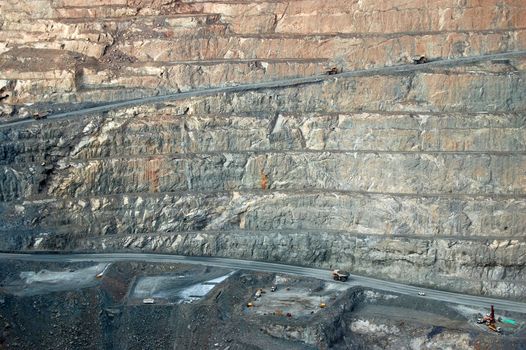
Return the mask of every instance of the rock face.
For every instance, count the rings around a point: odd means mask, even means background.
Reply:
[[[0,6],[0,97],[1,101],[0,152],[0,248],[6,250],[35,249],[136,250],[236,257],[330,267],[344,267],[361,274],[456,291],[524,299],[526,292],[526,91],[525,78],[526,54],[464,63],[453,59],[526,49],[526,7],[522,1],[443,1],[425,5],[415,1],[295,1],[291,2],[197,1],[61,0],[5,1]],[[312,84],[218,94],[22,124],[8,124],[36,113],[49,113],[130,98],[318,74],[334,66],[345,71],[406,64],[423,55],[434,61],[452,59],[451,64],[418,66],[403,70],[369,70],[355,76],[339,77]]]

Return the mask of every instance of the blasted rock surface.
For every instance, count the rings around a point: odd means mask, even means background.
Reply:
[[[525,299],[526,227],[526,59],[520,55],[513,58],[418,68],[414,70],[365,73],[354,77],[338,77],[313,84],[196,97],[55,120],[41,120],[22,125],[0,125],[0,248],[6,250],[33,250],[148,251],[236,257],[318,266],[347,268],[356,273],[456,291]],[[522,1],[442,1],[424,5],[415,1],[294,1],[290,2],[206,1],[50,0],[28,1],[5,0],[0,6],[0,122],[8,123],[37,115],[145,96],[320,74],[332,66],[345,71],[413,63],[413,58],[423,55],[435,61],[526,49],[526,7]]]

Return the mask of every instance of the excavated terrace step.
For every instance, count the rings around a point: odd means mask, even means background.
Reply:
[[[100,66],[84,68],[81,75],[76,81],[80,89],[85,87],[90,88],[109,87],[162,89],[187,91],[197,87],[201,88],[219,86],[226,82],[230,85],[273,80],[285,77],[297,77],[324,74],[331,65],[329,60],[322,58],[312,58],[310,59],[226,59],[203,61],[159,62],[140,62],[128,64],[121,64],[117,69],[110,66]],[[487,67],[477,66],[472,66],[468,68],[446,68],[443,70],[451,74],[473,73],[487,74],[512,73],[522,69],[519,62],[504,61]]]
[[[327,70],[328,62],[324,59],[310,59],[306,60],[286,59],[280,60],[271,59],[267,60],[225,60],[178,62],[141,62],[121,65],[116,69],[112,65],[89,67],[83,69],[77,81],[79,89],[88,88],[98,89],[107,87],[160,89],[176,91],[188,91],[197,87],[209,87],[220,86],[226,83],[230,85],[255,82],[275,80],[281,77],[298,77],[308,75],[317,75],[322,74]]]
[[[53,8],[53,17],[62,19],[83,18],[104,18],[127,17],[133,17],[138,15],[138,9],[131,7],[115,5],[106,5],[106,6],[62,7],[57,7]]]
[[[272,150],[321,151],[430,152],[472,152],[481,154],[505,152],[516,153],[526,152],[526,120],[522,114],[451,114],[359,112],[350,114],[250,115],[240,116],[224,115],[185,115],[173,107],[156,110],[142,110],[132,119],[119,114],[112,115],[111,122],[98,117],[29,126],[24,128],[0,130],[0,165],[40,163],[61,157],[68,157],[72,159],[89,159],[105,157],[145,157],[192,153],[267,152]],[[85,146],[78,148],[77,137],[78,130],[86,130]],[[104,130],[110,123],[115,125],[112,129],[95,134],[96,130]],[[94,126],[89,137],[90,124]]]
[[[511,30],[500,32],[475,32],[451,34],[446,33],[391,36],[350,36],[330,35],[326,36],[300,35],[232,35],[197,38],[191,41],[175,38],[170,40],[152,39],[124,40],[115,44],[115,48],[140,61],[170,61],[203,60],[234,58],[253,59],[286,58],[317,58],[322,57],[340,60],[342,65],[347,69],[364,68],[379,65],[390,65],[410,61],[413,56],[424,55],[431,59],[436,58],[448,58],[478,55],[502,51],[503,44],[509,51],[526,49],[526,30]]]
[[[506,4],[509,10],[500,13],[494,10],[502,7],[502,3],[496,0],[488,1],[482,7],[479,2],[469,1],[459,6],[458,2],[450,0],[421,7],[419,3],[369,3],[365,6],[359,2],[337,1],[324,2],[305,0],[303,1],[267,1],[255,2],[227,1],[186,1],[172,10],[177,11],[202,12],[219,12],[224,14],[234,31],[238,33],[259,32],[310,33],[333,32],[389,32],[412,31],[416,32],[427,31],[467,30],[490,29],[506,29],[514,27],[525,27],[526,6],[519,2]],[[55,10],[63,16],[74,16],[73,10],[84,9],[83,17],[90,14],[89,10],[95,5],[86,2],[63,2],[70,7],[59,8]],[[125,4],[114,3],[106,1],[102,8],[119,5],[126,9]],[[477,22],[471,19],[477,17]],[[353,20],[349,21],[350,16]]]
[[[199,231],[194,230],[171,232],[159,231],[155,232],[122,234],[114,236],[107,235],[85,236],[76,236],[81,240],[89,241],[93,243],[111,242],[114,238],[119,241],[129,241],[138,238],[146,237],[162,239],[176,239],[180,235],[198,236],[200,234],[221,236],[230,234],[237,235],[255,236],[260,235],[262,236],[275,234],[284,235],[311,235],[322,232],[325,235],[332,235],[336,237],[344,235],[358,239],[371,239],[376,241],[384,238],[380,235],[372,233],[366,233],[358,231],[335,230],[327,229],[316,229],[275,229],[267,230],[245,229],[204,230]],[[470,242],[483,242],[487,245],[487,241],[498,241],[500,245],[506,241],[512,241],[519,244],[526,243],[523,237],[499,235],[464,236],[460,235],[416,235],[401,233],[396,233],[388,236],[390,240],[399,240],[414,239],[418,241],[447,240],[447,241],[458,240]],[[66,234],[70,231],[66,225],[56,230],[58,236]],[[28,234],[34,233],[34,231],[19,231]],[[121,245],[121,247],[130,247],[127,245]]]
[[[192,230],[222,230],[235,229],[258,230],[302,230],[333,230],[354,231],[376,235],[407,234],[430,237],[434,235],[459,236],[471,238],[501,236],[523,238],[523,228],[526,224],[526,201],[522,198],[491,196],[463,196],[452,194],[426,194],[407,195],[388,193],[337,192],[323,190],[315,191],[280,191],[258,190],[260,191],[196,192],[149,193],[71,198],[52,198],[0,203],[0,216],[4,222],[4,230],[29,230],[33,232],[60,232],[62,226],[72,236],[95,236],[107,234],[109,229],[121,234],[144,233],[160,231],[181,232]]]
[[[375,192],[415,194],[424,193],[453,193],[465,195],[505,195],[526,197],[526,191],[524,171],[526,167],[526,153],[517,154],[430,153],[410,152],[406,153],[378,152],[282,151],[271,151],[263,153],[242,152],[238,153],[217,153],[158,155],[136,158],[132,157],[97,159],[86,161],[63,159],[51,169],[46,179],[50,196],[89,196],[130,193],[186,191],[239,191],[263,189],[277,190]],[[16,196],[29,199],[36,191],[43,178],[42,173],[27,171],[31,164],[21,165],[0,166],[0,171],[4,174],[0,180],[0,188],[10,188],[14,178],[19,174],[17,184],[19,191],[2,193],[1,197]]]
[[[142,61],[179,61],[225,59],[232,58],[257,59],[287,58],[294,59],[324,57],[340,60],[339,65],[343,65],[348,69],[410,61],[412,57],[424,55],[432,59],[489,53],[501,50],[504,42],[507,50],[518,50],[526,48],[526,29],[515,29],[496,31],[464,32],[444,33],[442,32],[384,35],[358,33],[346,35],[332,33],[323,35],[239,35],[229,34],[225,25],[216,23],[176,28],[155,23],[147,24],[133,22],[123,27],[115,23],[108,25],[99,23],[91,28],[75,24],[67,25],[60,23],[49,26],[50,30],[36,31],[4,29],[0,41],[0,52],[5,52],[14,47],[29,47],[37,49],[62,49],[77,52],[91,57],[100,58],[109,46],[122,51],[134,59]],[[428,48],[429,42],[442,43]],[[120,34],[118,38],[114,37],[117,30]]]
[[[474,295],[498,295],[503,298],[523,300],[526,289],[523,273],[520,269],[519,264],[511,262],[509,256],[518,257],[524,248],[515,242],[511,243],[504,241],[484,242],[454,241],[447,239],[405,239],[365,236],[360,237],[317,230],[293,233],[276,230],[272,232],[245,232],[227,231],[215,233],[193,232],[160,236],[154,233],[141,235],[114,235],[98,238],[77,238],[71,241],[66,234],[53,236],[43,236],[35,238],[16,236],[20,241],[32,250],[56,250],[56,246],[62,249],[83,252],[101,251],[109,253],[150,252],[182,255],[232,257],[255,261],[272,261],[303,266],[306,264],[328,269],[345,264],[352,267],[354,273],[411,284],[424,285],[437,289],[447,289]],[[462,260],[462,267],[453,276],[442,273],[453,269],[452,260]],[[499,267],[488,266],[492,261],[498,261]],[[430,280],[429,274],[437,276]],[[471,258],[484,256],[489,258]]]
[[[46,33],[31,33],[16,31],[1,31],[2,37],[0,40],[0,54],[9,51],[14,48],[30,48],[36,50],[44,49],[53,50],[65,50],[78,53],[89,57],[100,58],[104,53],[106,49],[113,41],[111,35],[103,33],[91,32],[87,32],[80,34],[75,34],[75,39],[69,39],[68,36],[61,38],[54,34]]]
[[[375,32],[381,33],[407,31],[415,32],[430,31],[448,31],[490,29],[494,30],[526,27],[524,20],[526,7],[522,1],[514,1],[503,4],[498,0],[485,1],[483,7],[479,1],[470,0],[461,4],[453,0],[442,1],[428,4],[423,8],[418,1],[392,2],[370,2],[366,4],[342,0],[322,2],[309,0],[295,1],[259,1],[255,2],[231,1],[189,1],[179,2],[173,6],[152,6],[148,8],[130,7],[124,2],[106,1],[102,2],[80,1],[23,1],[5,0],[4,11],[6,17],[11,17],[17,20],[31,13],[31,18],[53,17],[57,18],[114,17],[158,14],[162,11],[180,13],[200,13],[205,12],[222,13],[234,32],[241,33],[265,33],[280,32],[284,33]],[[18,14],[20,7],[35,9]]]
[[[152,29],[161,30],[177,30],[186,31],[196,30],[202,27],[225,26],[225,24],[219,23],[221,14],[201,13],[196,14],[182,14],[141,16],[125,17],[109,17],[97,19],[96,21],[86,18],[42,19],[36,19],[32,20],[26,19],[15,22],[11,22],[7,21],[2,28],[3,33],[15,32],[31,34],[42,34],[46,33],[65,36],[85,32],[92,32],[99,33],[112,32],[119,29],[125,32],[132,32],[138,30]]]
[[[184,14],[186,15],[156,16],[121,18],[107,18],[95,21],[84,18],[56,20],[47,19],[29,20],[22,20],[14,22],[7,21],[2,28],[0,42],[1,52],[14,47],[29,47],[39,49],[62,49],[77,52],[92,57],[99,58],[104,54],[107,47],[113,44],[115,40],[129,39],[134,37],[143,38],[163,38],[224,35],[227,29],[225,24],[219,23],[220,16],[216,14],[198,14],[194,15]]]
[[[524,61],[520,52],[516,52],[517,57],[493,62],[483,56],[479,59],[488,63],[473,63],[470,58],[456,59],[417,66],[407,65],[366,70],[345,72],[338,76],[316,76],[304,79],[303,85],[292,78],[290,85],[284,81],[256,83],[208,90],[194,91],[190,86],[185,93],[171,95],[170,100],[186,99],[197,114],[258,113],[267,112],[296,113],[297,111],[330,113],[363,110],[403,111],[490,112],[508,111],[512,112],[526,109],[523,96],[526,92],[522,87],[522,81]],[[143,92],[132,89],[122,89],[110,88],[94,90],[71,91],[72,82],[61,91],[54,86],[54,81],[42,80],[42,86],[35,80],[26,81],[27,89],[17,92],[18,104],[34,102],[32,91],[47,92],[38,102],[61,103],[82,103],[126,100],[135,97],[167,93],[166,89],[144,89]],[[240,103],[232,110],[228,101],[234,98],[239,99]],[[384,81],[381,86],[375,82],[380,75]],[[322,97],[327,93],[332,94],[332,101]],[[481,90],[484,94],[485,100],[480,99]],[[487,57],[505,57],[501,54]],[[213,95],[203,99],[200,95]],[[20,86],[24,87],[24,81],[19,81]],[[288,87],[297,83],[301,86]],[[207,112],[201,111],[200,108],[205,108]],[[226,94],[220,94],[223,88]],[[257,103],[249,100],[257,99]],[[324,84],[318,84],[326,79]],[[216,89],[218,94],[212,94]]]
[[[524,246],[516,241],[504,241],[482,242],[461,240],[457,241],[440,237],[434,239],[426,238],[407,239],[403,237],[392,236],[387,238],[368,235],[357,236],[348,233],[323,230],[299,231],[276,230],[268,231],[247,231],[225,230],[216,232],[197,231],[182,233],[160,234],[156,232],[138,235],[115,235],[93,238],[76,237],[75,240],[68,239],[68,235],[62,234],[53,236],[43,235],[33,239],[20,235],[16,236],[32,250],[55,250],[57,246],[65,250],[83,252],[97,251],[110,252],[152,252],[182,255],[209,256],[225,256],[251,260],[273,261],[301,265],[307,264],[329,269],[335,265],[340,266],[344,262],[353,266],[353,272],[365,275],[374,271],[374,277],[422,285],[429,281],[430,270],[438,276],[442,276],[441,271],[451,269],[451,260],[462,259],[463,267],[452,276],[439,277],[433,279],[431,287],[454,289],[459,292],[475,294],[494,294],[496,289],[502,291],[498,294],[502,297],[522,300],[526,289],[523,273],[518,264],[510,262],[509,257],[519,255]],[[499,268],[487,267],[490,257],[499,262]],[[357,260],[349,261],[349,255],[353,256]],[[404,272],[411,268],[411,275]],[[384,253],[377,253],[386,249],[390,249]]]
[[[102,159],[86,161],[70,161],[63,159],[51,169],[49,194],[55,196],[73,195],[78,196],[144,192],[166,192],[182,190],[204,191],[269,189],[278,190],[296,189],[300,190],[361,191],[415,194],[422,193],[502,194],[522,196],[526,194],[523,171],[526,166],[526,154],[421,153],[417,152],[400,153],[307,151],[270,151],[262,153],[243,152],[237,153],[218,153],[155,155],[138,158],[131,157]],[[20,193],[12,193],[23,198],[32,193],[42,178],[40,173],[24,172],[32,164],[0,166],[3,175],[2,188],[8,188],[16,174],[25,174],[17,180]],[[379,170],[371,173],[370,168]],[[10,196],[8,191],[2,197]]]

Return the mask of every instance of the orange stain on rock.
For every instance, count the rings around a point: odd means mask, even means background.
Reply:
[[[150,159],[147,163],[146,165],[145,178],[148,183],[149,183],[150,191],[153,192],[159,192],[160,182],[159,178],[160,178],[161,163],[161,159]]]
[[[261,189],[265,190],[268,189],[268,177],[261,169],[260,173],[261,179]]]

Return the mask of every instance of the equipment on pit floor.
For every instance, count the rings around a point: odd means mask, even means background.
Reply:
[[[250,308],[254,306],[252,302],[248,302],[247,305],[248,308]]]
[[[275,292],[277,290],[277,286],[275,285],[273,285],[270,290],[271,292]]]
[[[486,314],[483,318],[478,318],[477,321],[478,324],[486,324],[489,330],[499,333],[501,333],[502,332],[501,327],[497,327],[496,325],[496,321],[494,311],[494,307],[492,304],[490,314]]]
[[[107,264],[103,270],[104,271],[102,271],[96,275],[97,280],[98,279],[102,279],[103,278],[105,273],[108,269],[111,264]]]
[[[154,304],[155,302],[156,301],[152,298],[146,298],[144,299],[143,300],[143,304]]]
[[[493,331],[498,333],[502,333],[502,331],[501,327],[498,327],[494,324],[490,324],[488,325],[488,329],[489,329]]]
[[[319,306],[320,308],[324,308],[326,307],[326,303],[324,303],[322,298],[320,295],[320,301]]]
[[[348,280],[349,274],[348,272],[342,270],[336,269],[337,270],[333,270],[331,274],[334,280],[344,282]]]

